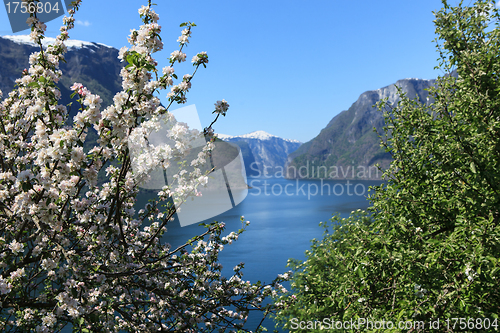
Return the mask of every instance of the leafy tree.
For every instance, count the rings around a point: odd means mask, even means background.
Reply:
[[[348,321],[343,325],[353,331],[380,330],[382,324],[385,331],[445,331],[498,330],[500,323],[497,319],[500,306],[500,225],[500,39],[499,14],[493,1],[478,0],[471,6],[458,5],[453,7],[443,0],[443,8],[437,13],[435,22],[441,67],[445,73],[430,91],[434,101],[425,104],[406,98],[400,91],[401,99],[393,109],[383,102],[378,106],[384,112],[386,123],[382,144],[394,159],[385,175],[386,182],[373,190],[369,212],[356,211],[347,218],[333,217],[322,240],[314,240],[305,262],[290,262],[294,273],[291,292],[283,294],[277,302],[284,307],[277,317],[281,324],[298,332],[319,332],[319,320],[326,327],[343,327],[338,321]]]

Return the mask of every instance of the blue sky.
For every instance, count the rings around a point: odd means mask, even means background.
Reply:
[[[188,105],[195,104],[204,127],[211,122],[214,101],[224,98],[230,103],[229,113],[215,125],[215,132],[239,136],[259,129],[281,137],[306,142],[314,138],[337,113],[349,108],[364,91],[377,89],[394,83],[399,79],[410,77],[432,79],[442,72],[434,70],[438,56],[433,40],[435,36],[432,11],[441,9],[441,0],[402,1],[398,0],[356,0],[352,1],[330,0],[266,0],[246,1],[224,0],[210,1],[192,0],[188,2],[156,0],[155,10],[160,16],[164,50],[155,54],[160,67],[166,66],[170,53],[178,47],[177,38],[180,34],[179,23],[190,21],[197,23],[186,51],[189,59],[198,52],[207,51],[210,61],[207,68],[198,72],[188,95]],[[76,15],[77,25],[70,33],[70,38],[101,43],[118,48],[128,46],[127,39],[131,28],[138,28],[141,23],[137,11],[147,0],[108,1],[83,0],[81,9]],[[12,35],[5,9],[0,8],[0,35]],[[48,36],[55,37],[62,22],[62,17],[48,23]],[[190,73],[193,68],[189,61],[175,69],[178,74]],[[27,34],[27,30],[17,34]]]

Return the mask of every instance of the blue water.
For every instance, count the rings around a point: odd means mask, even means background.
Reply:
[[[251,187],[246,198],[234,208],[203,222],[222,221],[226,223],[226,234],[241,228],[240,215],[251,223],[237,241],[225,247],[218,258],[224,267],[222,271],[225,276],[232,276],[233,267],[243,261],[245,265],[243,279],[254,283],[258,281],[269,283],[280,274],[288,271],[286,264],[289,258],[305,260],[304,252],[310,248],[310,240],[314,238],[322,239],[323,229],[318,226],[320,222],[329,220],[335,212],[346,218],[352,210],[368,208],[369,203],[367,199],[369,186],[380,185],[381,181],[356,180],[352,181],[324,180],[289,180],[281,178],[249,178],[248,183]],[[174,248],[185,243],[189,239],[204,232],[206,229],[196,224],[184,227],[176,221],[168,224],[168,231],[165,238]],[[256,328],[261,319],[258,315],[250,315],[245,328],[251,330]],[[139,194],[136,209],[143,208],[151,196]],[[266,318],[264,325],[271,333],[275,326],[272,320]],[[64,333],[70,332],[70,328],[65,328]]]
[[[348,181],[330,180],[289,180],[281,178],[249,178],[248,183],[251,187],[245,200],[232,209],[210,219],[204,222],[221,221],[226,222],[226,232],[236,231],[241,227],[240,216],[244,216],[251,223],[237,241],[225,247],[219,258],[224,267],[223,271],[228,277],[233,273],[232,268],[241,262],[245,262],[243,279],[254,283],[258,281],[269,283],[278,275],[287,271],[286,263],[289,258],[305,259],[304,252],[310,248],[310,240],[314,238],[322,239],[323,229],[318,226],[320,222],[329,220],[335,212],[346,218],[353,210],[367,208],[369,204],[367,198],[369,186],[379,185],[382,181],[354,180]],[[204,228],[197,225],[192,225],[181,228],[178,223],[170,226],[167,235],[168,240],[173,246],[182,244],[188,239],[203,232]],[[260,317],[250,317],[246,328],[253,330],[258,324]],[[271,332],[274,327],[272,320],[266,320],[265,325]]]

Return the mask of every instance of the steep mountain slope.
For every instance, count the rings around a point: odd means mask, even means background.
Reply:
[[[75,81],[83,84],[94,93],[100,95],[103,100],[103,108],[111,104],[113,96],[121,89],[121,80],[119,73],[123,65],[118,58],[118,49],[101,44],[72,40],[66,42],[69,51],[65,54],[67,63],[61,62],[60,67],[64,75],[58,83],[62,96],[60,103],[66,105],[71,102],[70,98],[71,92],[69,88]],[[29,64],[28,59],[30,54],[40,49],[24,35],[14,36],[0,36],[0,88],[5,96],[14,88],[15,80],[20,77],[23,69],[28,68]],[[52,44],[55,39],[46,37],[43,41],[44,45]],[[70,119],[76,112],[79,106],[75,105],[71,108]]]
[[[76,96],[72,101],[70,97],[71,93],[70,86],[75,82],[83,83],[92,93],[100,95],[102,99],[101,111],[113,102],[113,95],[122,90],[120,72],[124,64],[118,58],[118,49],[101,44],[75,40],[67,40],[66,44],[68,51],[65,55],[66,63],[60,61],[60,66],[63,76],[57,84],[61,92],[60,104],[67,105],[73,101],[69,114],[68,120],[70,124],[80,107],[76,101]],[[22,70],[29,67],[29,55],[34,52],[39,51],[39,47],[32,43],[27,35],[18,35],[14,36],[0,36],[0,89],[3,93],[4,98],[13,90],[16,78],[21,77]],[[98,135],[91,127],[84,145],[86,152],[97,143]],[[55,38],[43,38],[44,47],[55,42]],[[99,182],[103,181],[105,173],[103,169],[99,175]]]
[[[289,154],[295,151],[301,145],[300,141],[284,139],[270,134],[263,131],[256,131],[251,133],[239,136],[231,136],[218,134],[219,138],[227,142],[231,142],[237,144],[240,148],[242,152],[245,164],[247,175],[263,175],[264,173],[270,176],[279,173],[283,175],[283,171]]]
[[[383,115],[374,105],[382,99],[387,98],[390,105],[395,105],[399,100],[399,96],[395,86],[399,86],[411,99],[418,97],[423,103],[429,103],[427,89],[433,85],[436,80],[404,79],[398,81],[393,85],[361,94],[357,101],[347,110],[340,113],[332,119],[316,138],[304,144],[289,156],[287,167],[287,178],[321,178],[342,179],[347,178],[370,179],[380,179],[381,173],[373,166],[378,163],[385,169],[390,163],[390,155],[384,152],[380,146],[380,140],[373,130],[374,126],[379,133],[383,133],[384,120]]]

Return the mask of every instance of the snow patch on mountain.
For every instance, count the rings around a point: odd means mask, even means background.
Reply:
[[[269,140],[275,138],[279,138],[279,137],[268,133],[264,131],[258,130],[260,131],[256,131],[242,135],[237,136],[233,136],[222,134],[217,134],[217,137],[222,140],[236,139],[241,138],[248,139]],[[286,139],[280,138],[281,139],[288,142],[300,143],[299,141],[290,139]]]
[[[102,47],[113,48],[113,47],[100,43],[89,42],[77,40],[73,40],[69,39],[64,42],[64,43],[68,49],[77,49],[102,46]],[[4,36],[0,36],[3,38],[8,39],[18,44],[24,44],[34,46],[38,46],[31,39],[29,35],[8,35]],[[49,45],[53,45],[57,39],[50,37],[46,37],[42,39],[42,43],[43,47],[47,47]]]
[[[264,131],[257,131],[238,136],[233,136],[221,134],[216,134],[219,139],[239,145],[242,152],[247,175],[257,175],[266,174],[275,175],[280,172],[283,173],[284,167],[288,159],[288,155],[298,149],[301,144],[299,141],[295,140],[284,139],[268,133]]]

